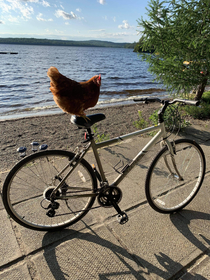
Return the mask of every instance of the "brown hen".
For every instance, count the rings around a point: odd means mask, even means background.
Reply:
[[[53,94],[54,101],[63,111],[68,113],[86,118],[85,110],[96,105],[99,97],[101,81],[101,75],[97,75],[93,77],[89,80],[85,82],[77,82],[66,77],[60,73],[59,73],[58,69],[54,67],[49,67],[47,74],[50,79],[50,89]]]

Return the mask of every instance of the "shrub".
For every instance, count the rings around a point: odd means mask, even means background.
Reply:
[[[171,132],[175,131],[182,130],[190,125],[190,123],[184,119],[182,110],[180,110],[180,106],[177,104],[176,104],[169,106],[166,110],[164,115],[164,119],[166,130]],[[152,121],[153,125],[157,125],[158,123],[158,111],[160,110],[157,110],[148,118]]]
[[[201,104],[198,106],[197,107],[193,106],[185,106],[185,112],[191,116],[195,119],[199,119],[208,118],[210,117],[210,91],[206,92],[204,92],[201,100]]]

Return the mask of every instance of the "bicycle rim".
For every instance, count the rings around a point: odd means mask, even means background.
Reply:
[[[93,194],[97,189],[97,183],[92,168],[83,158],[70,175],[65,181],[61,188],[57,191],[55,200],[56,206],[53,210],[49,196],[55,188],[64,177],[69,170],[69,161],[74,157],[73,153],[62,151],[45,151],[30,156],[24,159],[15,166],[7,176],[3,189],[3,200],[6,210],[12,218],[20,224],[26,227],[37,230],[44,230],[48,231],[63,228],[73,224],[83,217],[94,203],[95,197],[85,196]],[[58,174],[67,166],[63,174]],[[66,199],[62,199],[65,195]],[[48,211],[51,211],[50,216]],[[55,211],[54,215],[51,214]],[[78,197],[82,195],[84,197]],[[71,198],[66,197],[71,196]]]
[[[180,139],[175,141],[174,145],[175,149],[175,153],[174,157],[177,169],[182,178],[180,178],[175,167],[174,166],[171,155],[167,147],[164,147],[157,155],[153,161],[148,171],[146,181],[146,194],[148,201],[152,208],[161,213],[169,213],[178,211],[190,203],[197,193],[201,186],[205,175],[205,158],[201,147],[193,141],[185,139]]]

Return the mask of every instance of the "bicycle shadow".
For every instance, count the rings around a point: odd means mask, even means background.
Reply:
[[[204,245],[201,241],[197,239],[193,233],[191,231],[189,226],[192,220],[209,220],[210,222],[210,214],[202,212],[200,212],[192,210],[187,210],[185,209],[180,212],[175,214],[171,214],[170,217],[171,221],[178,230],[192,243],[199,249],[204,252],[207,250],[209,250],[209,248]],[[209,240],[201,234],[198,234],[205,240],[208,245],[210,245],[210,238]],[[178,219],[175,217],[179,216],[179,220],[181,219],[184,222],[181,224],[177,222]]]
[[[125,164],[131,162],[133,159],[137,154],[137,152],[140,152],[143,147],[143,145],[140,147],[137,146],[137,144],[134,148],[132,145],[132,147],[124,145],[117,144],[117,145],[109,147],[105,147],[103,150],[103,152],[105,155],[106,159],[109,159],[109,157],[111,161],[115,162],[115,164],[119,163],[119,161]],[[156,145],[155,148],[151,149],[148,153],[145,154],[144,158],[142,158],[140,162],[136,163],[136,166],[141,167],[139,168],[143,169],[147,170],[149,165],[149,164],[154,157],[155,153],[158,151]],[[132,157],[131,154],[131,150],[133,150],[134,151]]]
[[[68,229],[63,230],[67,232],[67,236],[51,246],[47,246],[49,237],[51,239],[57,233],[46,233],[43,239],[42,245],[44,249],[44,257],[54,279],[64,280],[69,279],[97,279],[104,280],[121,277],[119,279],[135,279],[140,280],[153,279],[153,277],[158,276],[162,279],[173,279],[171,274],[175,267],[177,272],[183,270],[182,265],[174,261],[169,256],[159,251],[155,256],[157,260],[163,269],[156,266],[139,256],[128,251],[128,249],[120,245],[115,244],[109,240],[104,238],[91,229],[90,232],[77,232],[76,230]],[[107,259],[103,259],[104,251],[108,251]],[[202,280],[207,280],[207,279],[198,274],[192,276],[197,276]],[[77,274],[76,278],[72,278],[75,273],[75,269]],[[71,253],[75,253],[74,257]],[[111,262],[115,259],[115,263]],[[68,276],[72,273],[71,277]]]
[[[197,220],[210,221],[210,214],[205,213],[192,210],[187,210],[185,209],[180,212],[175,214],[170,214],[170,219],[173,224],[179,231],[179,232],[183,234],[186,239],[187,239],[195,246],[200,250],[201,250],[203,254],[207,256],[210,252],[209,248],[210,244],[210,239],[209,239],[201,233],[196,233],[206,242],[207,246],[193,234],[192,229],[191,231],[190,225],[192,221],[193,220]],[[200,227],[196,225],[195,227],[191,226],[196,231],[202,232],[209,234],[206,230],[205,228]],[[198,279],[207,279],[202,276],[203,277]],[[182,223],[179,222],[181,219]],[[178,219],[176,218],[179,217]]]

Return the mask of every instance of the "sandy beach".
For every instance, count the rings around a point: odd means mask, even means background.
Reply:
[[[20,158],[17,152],[17,148],[23,146],[27,147],[27,155],[31,154],[31,142],[36,141],[40,144],[47,144],[49,149],[61,149],[73,151],[76,146],[82,141],[84,133],[84,129],[79,129],[70,122],[71,115],[64,113],[59,114],[22,118],[10,120],[0,121],[0,129],[1,133],[0,138],[1,151],[0,164],[0,172],[8,171]],[[100,135],[104,134],[110,138],[126,134],[137,130],[133,123],[135,121],[139,119],[138,114],[138,110],[142,111],[142,115],[146,121],[151,123],[149,116],[157,109],[161,106],[159,103],[143,104],[135,103],[131,105],[127,105],[113,106],[87,110],[87,114],[101,113],[105,114],[106,119],[96,124],[96,133]],[[195,120],[189,117],[189,121],[194,124],[200,124],[205,122],[205,120]]]
[[[27,147],[27,155],[31,154],[31,142],[36,141],[40,144],[47,144],[49,148],[47,149],[64,149],[73,150],[76,146],[83,138],[84,130],[78,128],[70,122],[70,115],[62,113],[60,114],[31,117],[10,120],[2,121],[0,123],[0,129],[1,133],[0,138],[1,151],[0,168],[1,171],[10,169],[20,158],[17,152],[17,148],[23,146]],[[133,124],[133,121],[138,120],[138,110],[141,110],[145,120],[149,121],[149,117],[153,112],[154,110],[160,107],[160,104],[141,105],[135,104],[133,105],[113,106],[96,109],[87,110],[86,114],[102,113],[106,115],[106,119],[97,124],[97,133],[102,134],[109,135],[110,138],[122,135],[137,130]]]

